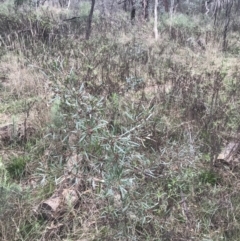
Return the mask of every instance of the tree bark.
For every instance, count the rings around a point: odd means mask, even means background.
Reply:
[[[142,1],[143,11],[143,16],[145,20],[148,20],[149,18],[149,0],[144,0]]]
[[[125,0],[123,3],[123,9],[126,13],[127,11],[127,0]]]
[[[227,35],[229,28],[230,21],[231,17],[231,12],[233,4],[233,0],[229,1],[228,0],[226,7],[225,17],[226,17],[224,28],[223,35],[223,51],[226,51],[227,49]]]
[[[86,37],[85,35],[86,40],[89,40],[91,32],[91,27],[93,15],[95,3],[95,0],[92,0],[92,2],[90,12],[88,18],[86,32]]]
[[[133,0],[129,0],[131,1],[129,2],[131,7],[131,22],[133,25],[135,18],[136,14],[136,10],[135,5]]]
[[[169,7],[168,0],[163,0],[163,4],[165,9],[165,12],[169,12]]]

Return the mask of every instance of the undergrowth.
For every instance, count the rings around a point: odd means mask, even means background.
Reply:
[[[6,143],[1,143],[2,158],[0,164],[1,191],[0,200],[0,234],[1,240],[189,240],[237,240],[239,233],[238,221],[240,217],[238,187],[239,165],[215,165],[216,157],[225,143],[239,131],[239,112],[238,63],[233,55],[221,53],[215,38],[218,33],[210,26],[195,30],[194,21],[190,25],[191,16],[177,16],[165,23],[161,38],[155,43],[148,28],[150,22],[142,26],[128,24],[126,19],[116,17],[115,25],[103,25],[105,20],[98,17],[94,19],[92,39],[83,40],[84,18],[70,23],[62,20],[65,15],[55,13],[54,18],[50,10],[44,9],[37,13],[30,11],[28,15],[19,10],[15,15],[0,13],[1,38],[2,44],[0,48],[3,75],[0,91],[1,101],[0,116],[21,114],[19,119],[23,121],[23,138]],[[63,190],[70,190],[78,196],[73,205],[70,199],[55,212],[53,216],[40,212],[46,202],[62,195]],[[201,34],[208,38],[206,46],[200,48],[188,44],[189,37],[199,38]],[[30,122],[36,130],[28,137],[26,131]],[[22,110],[20,103],[33,103]],[[18,73],[18,82],[14,82],[14,74]],[[26,82],[20,82],[22,76]],[[11,66],[12,73],[7,72]]]

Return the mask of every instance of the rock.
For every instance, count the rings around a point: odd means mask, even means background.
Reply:
[[[222,161],[228,164],[232,164],[231,163],[233,160],[235,155],[236,155],[240,148],[240,143],[236,141],[231,141],[227,146],[223,148],[222,152],[218,155],[217,160],[218,161]]]

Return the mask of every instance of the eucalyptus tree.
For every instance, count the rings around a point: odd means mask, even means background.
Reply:
[[[85,37],[87,41],[90,37],[91,31],[91,27],[92,21],[94,10],[95,4],[95,0],[91,0],[91,6],[87,22],[86,35]]]
[[[214,18],[214,25],[218,25],[219,21],[221,23],[220,26],[223,25],[222,36],[222,50],[226,52],[227,46],[227,37],[229,30],[230,24],[234,17],[233,10],[235,6],[235,12],[237,12],[239,8],[239,3],[240,1],[230,0],[208,0],[210,1],[206,1],[205,5],[206,9],[206,15],[208,15]]]

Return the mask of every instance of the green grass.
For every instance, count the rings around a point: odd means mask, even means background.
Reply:
[[[28,161],[28,157],[24,157],[19,156],[21,157],[15,157],[11,158],[11,159],[8,164],[7,163],[6,169],[10,177],[14,179],[19,180],[25,176],[26,174],[26,165]]]

